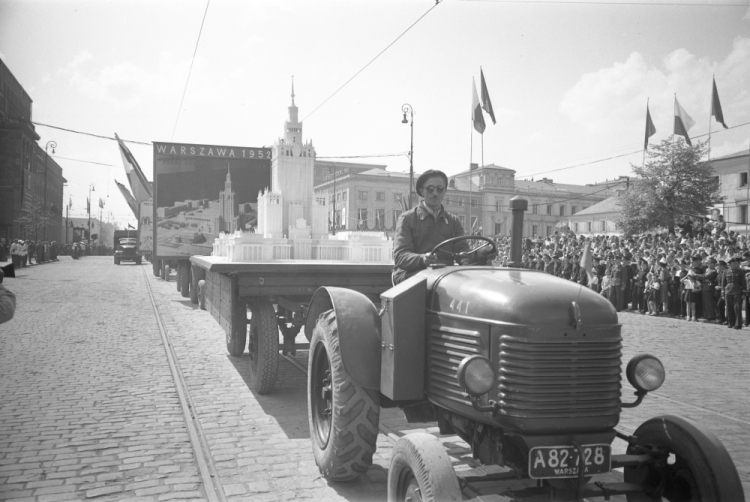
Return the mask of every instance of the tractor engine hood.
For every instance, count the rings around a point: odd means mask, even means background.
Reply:
[[[508,268],[466,267],[448,267],[420,272],[427,276],[430,295],[428,302],[430,309],[434,311],[511,324],[530,326],[600,325],[618,325],[616,310],[607,299],[585,286],[538,271]]]

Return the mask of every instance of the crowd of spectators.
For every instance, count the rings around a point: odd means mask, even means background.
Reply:
[[[59,256],[84,256],[88,255],[99,256],[106,256],[113,255],[114,249],[103,244],[95,244],[88,246],[86,242],[81,242],[61,244],[54,241],[36,241],[29,239],[13,239],[9,241],[4,238],[0,238],[0,262],[12,261],[14,267],[18,269],[51,261],[57,261]]]
[[[522,247],[522,267],[542,271],[586,286],[608,298],[617,311],[633,311],[656,316],[664,315],[694,321],[701,320],[720,323],[738,329],[743,325],[742,308],[750,314],[747,285],[750,280],[750,239],[746,236],[727,230],[723,218],[714,219],[704,218],[687,219],[677,227],[677,232],[652,232],[630,237],[611,235],[583,236],[564,229],[546,237],[525,238]],[[494,264],[506,265],[510,258],[510,238],[498,236],[494,239],[499,253]],[[581,264],[584,249],[591,246],[593,267],[588,275]],[[745,326],[750,325],[750,319],[746,319]]]

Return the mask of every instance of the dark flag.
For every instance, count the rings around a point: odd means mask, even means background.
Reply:
[[[647,106],[646,126],[645,133],[644,150],[646,150],[648,146],[648,142],[650,137],[656,133],[656,129],[654,125],[650,116],[650,113],[648,105]]]
[[[490,116],[494,124],[496,124],[496,120],[494,114],[493,108],[491,102],[484,77],[483,72],[480,67],[481,84],[480,82],[481,90],[481,97],[482,107]]]
[[[135,229],[135,227],[134,227],[130,224],[128,222],[128,229]]]
[[[715,81],[713,78],[712,104],[712,116],[715,117],[716,121],[722,124],[725,129],[728,129],[724,119],[720,101]]]

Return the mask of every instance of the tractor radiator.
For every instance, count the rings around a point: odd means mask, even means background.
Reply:
[[[499,415],[526,419],[579,418],[619,415],[621,390],[621,336],[611,337],[593,337],[589,339],[566,340],[534,339],[505,335],[499,336],[497,353],[498,383],[496,398],[501,405]]]

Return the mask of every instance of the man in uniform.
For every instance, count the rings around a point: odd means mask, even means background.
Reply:
[[[727,269],[727,263],[723,260],[718,260],[717,276],[716,278],[715,295],[714,295],[716,304],[717,324],[727,324],[726,313],[726,305],[723,291],[721,285]]]
[[[747,284],[744,271],[739,268],[739,258],[733,255],[728,262],[730,267],[725,273],[721,284],[724,295],[727,308],[728,328],[741,329],[742,325],[742,306],[743,296],[747,290]]]
[[[399,218],[397,226],[393,252],[394,262],[393,283],[397,284],[431,265],[438,264],[453,265],[452,259],[444,256],[439,256],[431,252],[438,244],[448,239],[465,235],[458,217],[444,210],[442,203],[448,184],[447,176],[443,172],[435,170],[428,170],[419,177],[416,183],[416,191],[423,199],[418,205],[402,214]],[[443,250],[454,253],[470,251],[468,239],[444,246]],[[479,261],[487,259],[492,247],[488,245],[478,248],[475,254],[475,260]],[[468,263],[468,258],[463,264]]]

